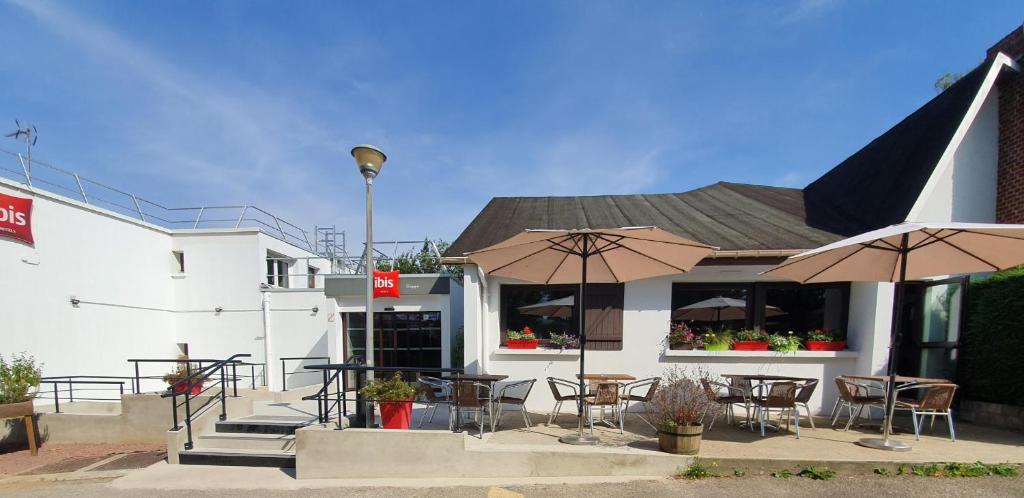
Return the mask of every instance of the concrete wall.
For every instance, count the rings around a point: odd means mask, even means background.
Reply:
[[[266,291],[270,299],[270,310],[269,333],[271,338],[273,367],[270,371],[272,375],[268,381],[274,390],[282,389],[280,366],[280,358],[295,357],[328,356],[331,360],[288,361],[285,365],[287,376],[287,385],[289,389],[322,382],[320,373],[304,370],[303,365],[322,363],[341,360],[341,356],[336,353],[336,344],[341,338],[341,320],[333,299],[326,299],[322,289],[277,289]],[[316,306],[317,312],[311,311]]]
[[[747,282],[759,279],[758,273],[767,267],[699,267],[690,274],[629,282],[625,284],[623,319],[623,346],[621,351],[587,351],[586,356],[587,372],[625,373],[641,378],[661,375],[665,369],[677,366],[692,371],[701,368],[714,375],[725,373],[772,374],[821,379],[810,405],[815,412],[829,411],[837,395],[832,379],[839,374],[874,373],[885,364],[889,317],[891,312],[891,292],[884,291],[889,285],[862,283],[852,284],[848,336],[851,352],[821,355],[805,352],[792,354],[732,352],[726,355],[712,352],[666,352],[666,338],[670,325],[672,284],[676,282]],[[522,352],[500,348],[500,285],[514,283],[510,279],[494,278],[481,279],[473,265],[467,265],[465,283],[466,333],[466,369],[510,376],[510,380],[537,378],[538,382],[527,403],[528,408],[538,411],[547,411],[555,404],[552,395],[544,383],[547,376],[573,379],[579,368],[578,352],[568,351],[559,353],[539,351]]]

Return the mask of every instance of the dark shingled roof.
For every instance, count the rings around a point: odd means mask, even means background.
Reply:
[[[808,224],[832,232],[848,236],[880,228],[905,221],[910,211],[978,92],[991,63],[984,63],[964,76],[953,85],[808,186],[804,190]]]
[[[495,244],[527,229],[616,228],[626,226],[655,226],[684,237],[717,246],[724,250],[811,249],[842,238],[806,225],[802,191],[794,189],[719,182],[713,185],[678,194],[651,194],[572,197],[511,197],[493,198],[446,251],[446,256],[457,256]]]

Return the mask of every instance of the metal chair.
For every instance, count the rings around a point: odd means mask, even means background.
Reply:
[[[884,408],[884,396],[870,394],[872,387],[865,384],[860,384],[839,375],[835,380],[839,395],[831,414],[831,426],[835,426],[844,406],[848,409],[848,420],[844,430],[849,430],[855,421],[859,419],[864,408],[868,407],[869,413],[871,407]]]
[[[591,434],[593,434],[593,409],[598,408],[603,409],[607,407],[611,408],[613,417],[617,418],[620,434],[624,433],[623,426],[623,419],[619,410],[619,396],[621,385],[616,382],[598,382],[594,387],[591,393],[584,396],[583,399],[586,409]]]
[[[578,385],[568,380],[559,378],[549,377],[546,380],[556,402],[549,417],[548,425],[551,425],[559,413],[563,403],[566,401],[579,401],[580,397]],[[562,390],[568,388],[569,392]]]
[[[642,403],[647,417],[638,413],[634,414],[653,429],[657,429],[650,420],[651,417],[649,404],[652,400],[661,381],[661,377],[653,377],[632,382],[623,385],[622,390],[626,393],[619,397],[624,404],[622,408],[621,416],[624,424],[624,419],[628,414],[629,406],[631,402]]]
[[[799,412],[796,408],[795,402],[799,385],[791,381],[778,382],[761,384],[758,387],[758,392],[752,401],[756,408],[760,428],[761,436],[765,436],[764,428],[766,423],[770,418],[770,411],[777,408],[780,412],[780,424],[782,416],[788,413],[795,418],[796,438],[800,438]],[[767,394],[762,397],[760,391],[768,390]],[[787,430],[788,430],[790,417],[786,417]]]
[[[807,418],[812,429],[816,429],[810,409],[808,404],[811,397],[819,382],[818,379],[806,379],[802,386],[799,387],[796,397],[795,402],[797,409],[802,406],[807,413]]]
[[[495,418],[495,428],[500,425],[504,405],[509,404],[519,406],[525,423],[527,428],[532,427],[525,405],[526,400],[530,393],[537,379],[530,379],[521,381],[509,383],[501,387],[493,401],[497,404],[497,414]]]
[[[951,407],[958,386],[955,384],[920,384],[897,389],[897,393],[918,389],[926,389],[920,401],[897,398],[895,409],[910,410],[913,422],[916,439],[920,441],[920,426],[923,422],[925,416],[931,415],[930,430],[934,430],[934,422],[937,415],[946,417],[950,436],[952,442],[956,442]]]
[[[418,380],[421,386],[420,392],[424,395],[422,401],[425,404],[424,411],[416,428],[422,428],[424,421],[432,423],[438,404],[450,405],[452,399],[450,382],[444,380],[439,378],[426,376],[420,376]],[[449,427],[452,427],[452,411],[449,405]],[[427,414],[428,410],[431,414],[427,420]]]
[[[718,405],[724,409],[727,423],[734,423],[735,421],[733,406],[737,404],[743,404],[747,410],[747,415],[749,420],[749,399],[747,395],[747,391],[740,387],[735,386],[702,378],[700,382],[710,404],[706,406],[701,418],[702,423],[712,405]],[[709,431],[713,429],[713,425],[721,411],[716,411],[713,416],[711,423],[707,426]],[[723,391],[728,394],[722,395]]]
[[[478,425],[481,440],[485,432],[484,417],[485,413],[493,426],[493,418],[491,414],[491,407],[490,385],[466,380],[460,380],[452,383],[452,397],[457,405],[457,414],[456,427],[462,424],[462,415],[467,412],[474,413],[474,422]]]

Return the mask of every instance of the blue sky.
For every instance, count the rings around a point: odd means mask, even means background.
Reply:
[[[481,2],[56,2],[17,0],[0,2],[1,132],[17,118],[35,123],[41,132],[36,157],[167,205],[256,204],[304,226],[334,223],[361,241],[364,186],[347,152],[355,143],[375,143],[390,155],[375,191],[376,238],[455,237],[492,196],[678,192],[721,181],[803,187],[934,96],[933,82],[945,72],[965,72],[982,61],[986,49],[1024,20],[1021,2],[850,2],[819,0],[784,2]],[[0,148],[17,151],[18,144],[6,138]]]

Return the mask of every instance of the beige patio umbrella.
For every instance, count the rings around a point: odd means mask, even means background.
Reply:
[[[746,318],[747,303],[745,300],[718,296],[697,302],[675,309],[672,315],[673,320],[717,322],[725,320],[742,320]],[[787,314],[776,306],[765,305],[765,316],[769,317]]]
[[[497,244],[467,254],[470,261],[477,264],[488,274],[543,284],[580,283],[579,302],[580,368],[579,393],[584,393],[584,383],[586,339],[586,295],[584,291],[587,283],[616,283],[688,272],[701,259],[711,255],[714,247],[683,238],[653,227],[628,227],[615,229],[527,230]],[[571,444],[597,444],[597,438],[583,434],[583,407],[581,399],[578,404],[579,425],[577,434],[562,437],[560,441]]]
[[[891,422],[895,404],[895,384],[897,351],[900,344],[904,282],[910,280],[954,274],[998,271],[1024,264],[1024,225],[957,223],[917,223],[907,222],[862,234],[793,256],[764,274],[791,279],[803,283],[849,281],[890,282],[897,283],[890,334],[890,347],[887,371],[888,377],[886,416],[882,438],[863,438],[858,444],[873,448],[903,451],[910,450],[910,445],[890,439]]]
[[[574,306],[574,296],[570,296],[562,298],[546,301],[518,307],[518,311],[522,314],[535,316],[559,318],[571,318]]]

